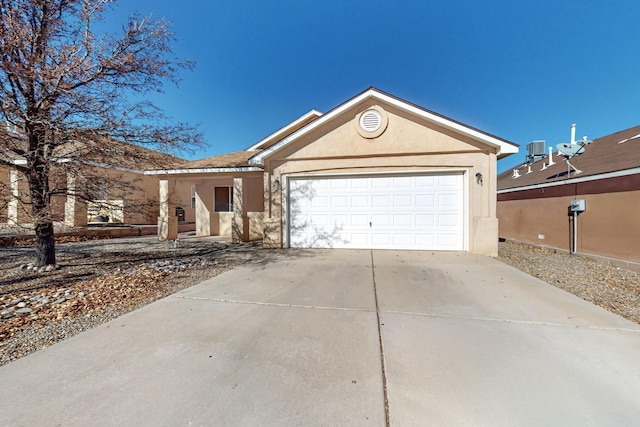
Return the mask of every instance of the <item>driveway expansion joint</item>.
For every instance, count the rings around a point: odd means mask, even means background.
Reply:
[[[386,367],[384,348],[384,341],[382,335],[382,327],[379,304],[375,271],[375,267],[373,254],[373,250],[370,251],[371,259],[371,267],[372,281],[375,303],[378,334],[380,352],[381,370],[384,400],[385,417],[386,425],[388,427],[391,425],[390,418],[390,410],[388,394],[388,385]]]
[[[291,308],[313,309],[352,312],[364,312],[375,313],[375,310],[360,308],[332,307],[307,305],[296,304],[274,303],[254,301],[235,300],[219,298],[198,297],[194,297],[174,295],[175,298],[191,300],[220,302],[236,304],[240,304],[264,306]]]
[[[569,324],[554,322],[530,321],[526,320],[508,319],[494,318],[477,316],[459,315],[443,313],[430,313],[390,310],[386,310],[382,313],[392,314],[396,314],[427,317],[438,318],[444,318],[461,319],[482,321],[491,322],[508,323],[529,325],[538,326],[545,326],[576,329],[585,329],[618,332],[640,333],[640,329],[619,328],[611,327],[604,327],[584,325]]]

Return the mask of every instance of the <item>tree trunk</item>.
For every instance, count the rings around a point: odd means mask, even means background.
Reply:
[[[53,222],[49,212],[50,203],[49,184],[49,165],[44,159],[44,157],[39,150],[34,150],[36,154],[30,160],[28,178],[35,232],[36,260],[35,259],[36,266],[51,265],[55,264],[55,257],[54,234]],[[37,141],[37,136],[32,134],[33,141]],[[44,144],[34,144],[31,145],[37,147]]]
[[[36,265],[39,266],[55,264],[54,227],[52,221],[37,221],[35,227]]]

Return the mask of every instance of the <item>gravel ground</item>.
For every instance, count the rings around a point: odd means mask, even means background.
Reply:
[[[0,310],[3,314],[0,323],[0,366],[124,314],[151,302],[201,282],[242,264],[265,264],[278,257],[282,251],[262,249],[261,243],[232,244],[226,240],[218,238],[197,238],[184,235],[177,248],[166,242],[160,242],[153,236],[60,243],[56,245],[59,270],[40,272],[25,269],[26,264],[32,261],[34,254],[33,246],[0,246]],[[511,242],[502,242],[500,246],[499,260],[635,322],[640,324],[640,273],[600,264],[585,258]],[[30,311],[18,315],[19,306]]]
[[[556,251],[552,249],[539,248],[524,244],[512,242],[501,242],[499,248],[499,260],[520,270],[634,322],[640,324],[640,274],[630,270],[602,264],[581,256]]]
[[[43,273],[21,267],[33,260],[35,251],[32,246],[0,246],[0,312],[4,313],[0,318],[0,365],[5,364],[164,297],[201,282],[242,264],[263,264],[278,256],[280,250],[262,250],[261,242],[234,244],[223,238],[183,238],[177,248],[166,242],[158,242],[155,236],[137,237],[56,244],[57,262],[61,265],[58,270]],[[30,313],[18,314],[19,307],[31,309]]]

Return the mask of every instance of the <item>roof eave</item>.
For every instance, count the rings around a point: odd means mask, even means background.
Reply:
[[[278,151],[296,139],[310,132],[358,104],[370,98],[374,98],[395,106],[430,122],[447,128],[476,140],[496,149],[498,158],[502,158],[519,152],[519,147],[515,144],[462,124],[453,120],[384,93],[374,88],[370,88],[335,108],[321,117],[249,159],[249,164],[263,164],[265,158]]]
[[[246,151],[261,150],[263,146],[275,140],[282,138],[282,135],[287,135],[295,132],[296,127],[314,117],[318,118],[322,116],[322,113],[317,110],[313,109],[299,118],[273,133],[268,136],[245,150]]]
[[[259,172],[263,172],[263,168],[252,166],[248,166],[244,167],[232,167],[210,168],[179,169],[159,170],[149,170],[144,172],[145,175],[166,175],[189,174],[214,173],[236,173]]]

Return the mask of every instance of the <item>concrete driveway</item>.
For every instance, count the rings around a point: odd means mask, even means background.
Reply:
[[[56,345],[0,368],[0,422],[4,425],[297,426],[333,425],[414,426],[581,426],[636,425],[640,419],[640,327],[490,258],[462,253],[318,250],[314,251],[283,251],[272,261],[250,263]]]

